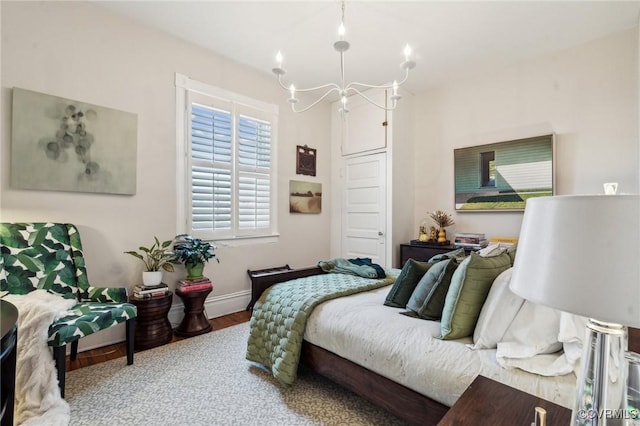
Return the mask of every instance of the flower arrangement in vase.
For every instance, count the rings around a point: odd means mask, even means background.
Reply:
[[[447,213],[441,210],[436,210],[436,211],[429,213],[429,215],[433,221],[439,226],[438,232],[437,241],[440,244],[445,244],[447,243],[445,227],[455,224],[453,218]]]

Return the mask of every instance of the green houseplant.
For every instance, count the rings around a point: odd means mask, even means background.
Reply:
[[[176,236],[173,248],[176,261],[182,262],[185,266],[187,270],[187,279],[190,280],[198,279],[203,277],[203,272],[204,264],[214,257],[219,262],[214,252],[216,248],[213,244],[187,234],[181,234]]]
[[[169,272],[173,272],[174,268],[173,263],[176,258],[170,247],[172,240],[160,242],[158,238],[154,236],[154,243],[149,247],[140,246],[138,251],[127,251],[123,253],[129,254],[139,259],[144,263],[145,269],[143,273],[143,284],[146,286],[159,285],[162,281],[162,269]]]

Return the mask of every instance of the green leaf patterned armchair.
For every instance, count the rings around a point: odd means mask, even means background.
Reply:
[[[44,289],[65,298],[75,299],[77,302],[66,315],[52,323],[48,331],[48,345],[53,347],[53,355],[57,369],[60,390],[63,398],[65,383],[66,345],[71,342],[71,359],[76,360],[79,339],[93,333],[126,321],[126,348],[128,365],[133,364],[134,335],[135,319],[138,310],[134,305],[127,303],[126,288],[107,288],[91,287],[88,280],[79,232],[74,225],[57,223],[0,223],[0,273],[0,290],[7,291],[12,294],[26,294],[36,289]]]

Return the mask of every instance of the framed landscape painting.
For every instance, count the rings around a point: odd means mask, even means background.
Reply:
[[[554,134],[456,149],[454,151],[455,210],[463,212],[470,211],[523,211],[528,198],[554,195],[555,169],[554,153],[555,149]]]

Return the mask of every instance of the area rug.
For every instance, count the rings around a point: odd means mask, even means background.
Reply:
[[[403,425],[401,421],[392,415],[311,371],[301,370],[295,384],[290,387],[283,387],[264,369],[245,359],[246,348],[249,326],[245,323],[217,331],[137,353],[133,365],[127,367],[124,359],[117,359],[67,373],[66,386],[66,398],[71,408],[71,425],[218,425]]]

